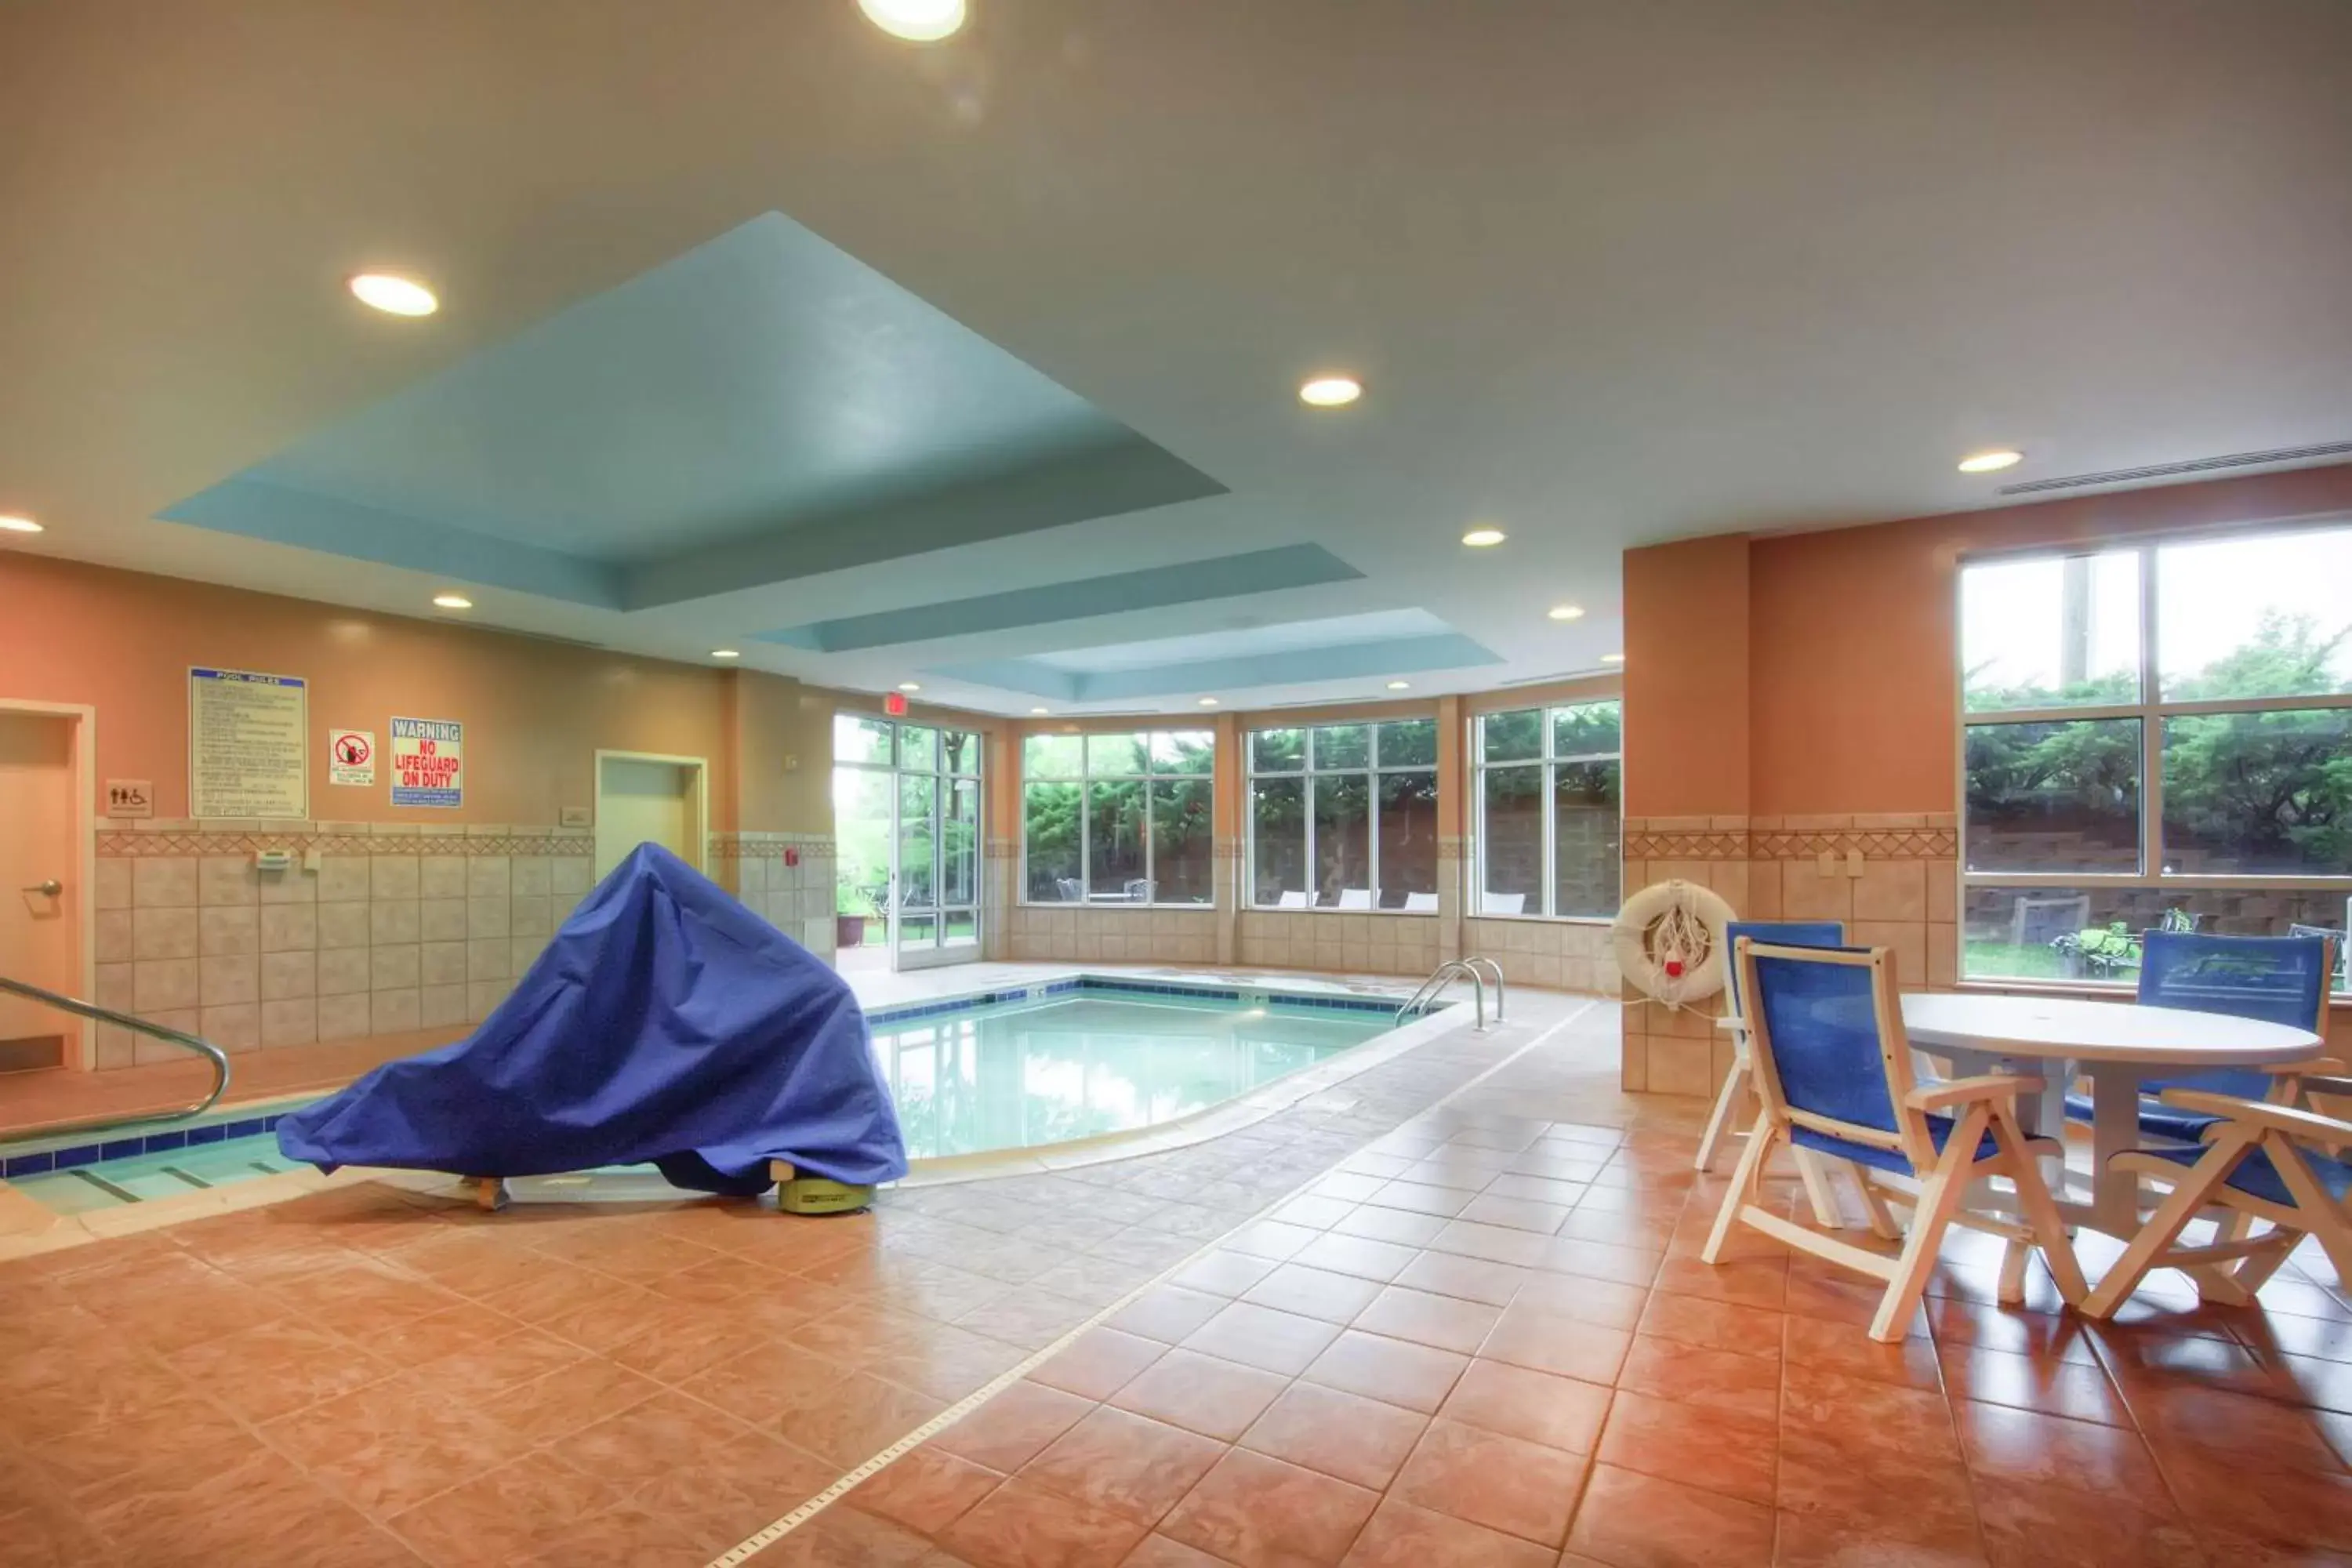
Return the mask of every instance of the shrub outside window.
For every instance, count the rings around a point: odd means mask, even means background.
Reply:
[[[1215,739],[1212,731],[1153,731],[1028,736],[1023,747],[1024,889],[1028,902],[1202,907],[1213,902],[1213,809]]]
[[[1612,700],[1482,715],[1475,722],[1476,915],[1610,918],[1621,902],[1622,846],[1621,760],[1622,704]]]
[[[2247,936],[2345,931],[2352,888],[2352,527],[2221,536],[1971,563],[1961,570],[1963,976],[2135,982],[2143,931],[2165,926]]]
[[[1436,913],[1437,844],[1436,723],[1433,718],[1258,731],[1247,735],[1249,904],[1255,908]]]

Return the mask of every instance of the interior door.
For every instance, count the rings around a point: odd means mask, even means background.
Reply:
[[[642,843],[657,843],[697,869],[703,868],[699,762],[608,754],[599,757],[595,831],[595,874],[600,880]]]
[[[86,889],[79,885],[81,858],[72,719],[60,716],[0,711],[0,973],[70,996],[81,991],[79,936]],[[62,1065],[79,1061],[79,1025],[70,1015],[0,993],[0,1068]]]

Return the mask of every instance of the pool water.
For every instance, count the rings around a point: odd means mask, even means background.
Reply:
[[[1358,1001],[1265,999],[1254,1005],[1232,992],[1189,994],[1176,987],[1131,987],[1154,994],[1108,996],[1066,984],[1043,994],[981,1005],[929,1006],[881,1015],[872,1030],[874,1050],[896,1100],[909,1157],[922,1159],[1058,1143],[1165,1123],[1238,1097],[1394,1028],[1392,1016],[1377,1005]],[[0,1149],[9,1184],[57,1213],[76,1214],[188,1194],[296,1169],[278,1150],[273,1116],[257,1119],[249,1110],[52,1155]]]
[[[1163,1123],[1208,1108],[1342,1052],[1393,1027],[1391,1016],[1381,1012],[1295,1009],[1277,1001],[1256,1006],[1175,995],[1117,1001],[1082,994],[876,1026],[874,1046],[895,1098],[909,1155],[918,1159],[1056,1143]]]

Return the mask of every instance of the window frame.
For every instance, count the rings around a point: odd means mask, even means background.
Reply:
[[[1613,913],[1589,915],[1558,913],[1557,816],[1558,769],[1562,765],[1613,761],[1618,766],[1619,873],[1621,900],[1623,881],[1623,695],[1620,693],[1538,703],[1531,708],[1506,705],[1469,715],[1466,742],[1474,853],[1468,858],[1467,919],[1605,924],[1614,920]],[[1541,910],[1513,914],[1488,913],[1485,911],[1486,856],[1488,845],[1486,773],[1489,768],[1536,768],[1541,773]],[[1617,709],[1619,742],[1615,751],[1559,753],[1557,714],[1564,710],[1611,705]],[[1533,710],[1540,715],[1541,747],[1536,755],[1488,762],[1485,752],[1485,721],[1495,716]]]
[[[1160,899],[1152,784],[1163,779],[1208,782],[1213,810],[1215,781],[1220,754],[1213,727],[1163,725],[1137,728],[1113,727],[1078,731],[1034,730],[1022,731],[1015,737],[1015,755],[1019,765],[1018,805],[1019,815],[1018,905],[1047,910],[1167,910],[1205,911],[1216,909],[1213,848],[1211,897],[1205,900],[1164,900]],[[1091,851],[1090,784],[1097,782],[1133,781],[1140,783],[1145,818],[1143,878],[1154,889],[1148,900],[1094,900],[1090,879]],[[1076,784],[1079,792],[1078,879],[1084,895],[1078,902],[1038,899],[1031,892],[1029,828],[1026,798],[1031,784]],[[1212,737],[1207,773],[1155,766],[1153,736],[1205,733]],[[1142,736],[1143,773],[1093,773],[1087,742],[1097,736]],[[1034,774],[1028,769],[1028,742],[1039,738],[1065,738],[1079,742],[1080,768],[1076,775],[1059,773]]]
[[[2159,657],[2159,554],[2168,546],[2343,531],[2352,520],[2336,516],[2291,526],[2231,527],[1963,554],[1954,574],[1954,646],[1956,860],[1952,917],[1960,934],[1956,971],[1960,984],[1996,987],[2048,986],[2128,991],[2131,982],[2086,977],[2058,980],[1970,973],[1966,934],[1969,894],[1979,889],[2259,892],[2334,892],[2344,896],[2352,919],[2352,874],[2305,876],[2254,873],[2167,873],[2164,868],[2164,721],[2188,716],[2352,710],[2352,692],[2168,700],[2164,696]],[[1969,738],[1971,728],[1987,724],[2062,723],[2084,721],[2136,721],[2140,724],[2139,871],[1974,871],[1969,868]],[[1965,609],[1969,569],[2126,552],[2137,555],[2138,696],[2137,702],[1971,710],[1969,706]],[[2347,994],[2338,987],[2330,994],[2340,1005]]]
[[[1375,718],[1275,723],[1239,731],[1242,763],[1243,872],[1239,895],[1241,912],[1329,915],[1350,914],[1435,919],[1438,911],[1381,907],[1381,781],[1383,776],[1426,773],[1441,792],[1442,736],[1435,734],[1443,721],[1437,714],[1405,713]],[[1367,857],[1372,907],[1353,910],[1309,903],[1301,908],[1259,903],[1255,898],[1257,830],[1254,786],[1258,780],[1302,780],[1302,864],[1311,878],[1316,865],[1315,778],[1353,776],[1365,780]],[[1382,764],[1380,731],[1390,726],[1428,723],[1440,744],[1429,763]],[[1367,730],[1365,764],[1325,768],[1315,766],[1315,731],[1356,726]],[[1297,730],[1302,735],[1301,763],[1296,770],[1261,769],[1255,763],[1255,736],[1285,730]],[[1431,892],[1442,897],[1442,873]],[[1442,793],[1439,803],[1441,830],[1444,818]]]

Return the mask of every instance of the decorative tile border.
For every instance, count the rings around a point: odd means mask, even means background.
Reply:
[[[546,858],[591,855],[593,841],[585,830],[499,828],[490,833],[389,833],[353,831],[350,824],[277,832],[243,827],[218,829],[176,827],[162,831],[100,830],[96,837],[96,854],[100,859],[219,855],[248,855],[270,849],[352,856],[383,855]]]
[[[805,858],[829,858],[835,853],[835,842],[833,835],[757,832],[710,833],[706,838],[708,853],[713,860],[782,859],[787,849],[800,851]]]
[[[1637,831],[1628,828],[1623,837],[1622,856],[1630,859],[1742,860],[1749,858],[1749,836],[1744,831],[1705,831],[1683,832]]]
[[[1855,829],[1816,831],[1759,831],[1751,836],[1749,858],[1759,860],[1806,860],[1825,853],[1842,856],[1857,850],[1867,859],[1907,859],[1956,858],[1958,853],[1958,830],[1945,826],[1894,829]]]

